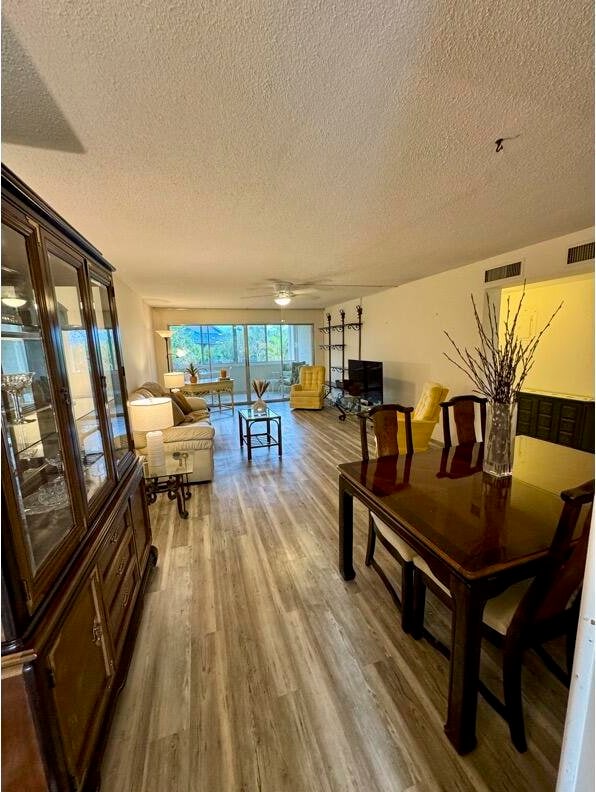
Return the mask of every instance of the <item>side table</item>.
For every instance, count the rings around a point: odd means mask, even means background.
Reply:
[[[176,500],[178,512],[181,517],[186,519],[189,515],[184,503],[191,497],[188,475],[193,472],[193,457],[180,451],[165,455],[165,464],[157,466],[150,465],[145,457],[143,464],[143,474],[145,482],[146,498],[149,505],[155,503],[158,494],[166,492],[169,500]]]
[[[274,412],[268,408],[262,412],[257,412],[250,408],[243,408],[238,410],[240,446],[241,448],[246,444],[248,455],[248,460],[252,460],[252,452],[253,448],[268,447],[278,447],[278,456],[282,457],[282,447],[281,416]],[[264,432],[252,432],[253,424],[265,423],[266,427]],[[272,423],[277,425],[276,438],[272,433]]]

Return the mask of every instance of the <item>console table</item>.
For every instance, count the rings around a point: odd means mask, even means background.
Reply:
[[[219,380],[200,382],[193,384],[186,383],[180,390],[185,395],[196,396],[200,396],[209,394],[217,396],[217,406],[219,410],[226,409],[232,409],[233,412],[235,407],[234,398],[234,379],[217,379]],[[221,393],[230,393],[230,402],[221,402]]]

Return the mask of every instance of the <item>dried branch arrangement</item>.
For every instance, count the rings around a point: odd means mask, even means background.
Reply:
[[[447,331],[443,331],[457,353],[457,360],[445,353],[446,358],[467,375],[475,385],[475,391],[485,396],[492,402],[507,404],[513,402],[533,366],[535,351],[542,336],[562,307],[564,302],[560,303],[540,332],[524,342],[517,337],[517,325],[526,292],[524,287],[517,309],[512,315],[509,297],[507,301],[507,310],[504,322],[504,338],[500,344],[496,309],[487,296],[489,327],[487,331],[483,326],[473,296],[471,296],[480,342],[471,354],[466,347],[462,352]]]
[[[269,381],[260,379],[256,379],[252,381],[252,386],[258,398],[261,399],[264,394],[267,390],[269,386]]]

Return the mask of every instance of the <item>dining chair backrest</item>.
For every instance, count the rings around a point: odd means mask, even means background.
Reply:
[[[397,404],[384,404],[373,407],[368,413],[359,415],[360,421],[360,428],[362,459],[369,460],[367,430],[367,420],[371,421],[376,442],[377,457],[395,456],[401,453],[409,455],[413,454],[413,447],[411,417],[414,407],[407,407]],[[398,445],[398,413],[404,414],[406,447],[401,449]]]
[[[450,448],[452,444],[451,417],[454,423],[456,438],[456,445],[470,444],[484,440],[486,423],[486,407],[487,399],[473,395],[463,395],[454,397],[447,401],[441,403],[444,443],[445,448]],[[479,421],[476,420],[476,405],[479,405]],[[481,436],[477,436],[477,428],[481,429]]]
[[[582,584],[587,553],[594,495],[594,479],[580,486],[562,492],[563,506],[555,534],[549,550],[547,559],[518,606],[508,632],[522,633],[534,624],[546,622],[565,612]],[[578,522],[580,526],[579,536],[576,537]]]

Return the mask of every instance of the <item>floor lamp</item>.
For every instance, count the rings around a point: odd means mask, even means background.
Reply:
[[[173,335],[173,331],[169,330],[156,330],[155,332],[161,337],[165,340],[166,350],[166,372],[170,371],[170,357],[169,340]]]

